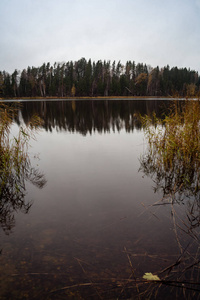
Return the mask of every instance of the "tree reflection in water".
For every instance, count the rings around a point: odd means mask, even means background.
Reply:
[[[192,293],[200,291],[199,280],[199,265],[200,261],[199,256],[200,243],[199,238],[200,212],[200,184],[199,186],[200,175],[200,105],[199,101],[186,102],[182,108],[176,104],[171,112],[170,116],[165,118],[164,122],[155,118],[156,122],[156,126],[152,125],[150,118],[146,117],[144,122],[147,141],[147,148],[140,160],[140,171],[153,180],[154,184],[154,192],[161,192],[161,200],[151,205],[151,209],[170,205],[170,209],[174,232],[179,249],[178,259],[171,265],[160,273],[164,284],[180,287],[181,292],[185,293],[192,290]]]
[[[43,188],[46,183],[46,180],[43,174],[37,169],[31,166],[31,163],[28,152],[29,140],[40,125],[40,121],[37,116],[34,116],[27,125],[26,127],[20,127],[18,136],[11,138],[11,127],[14,119],[18,113],[18,108],[10,105],[1,104],[0,109],[0,225],[7,235],[15,225],[14,211],[22,211],[27,214],[32,204],[32,203],[25,201],[26,189],[26,181],[31,183],[39,188]]]
[[[36,112],[43,121],[42,125],[45,130],[51,132],[55,129],[57,131],[78,132],[83,135],[92,134],[95,132],[101,133],[114,131],[115,132],[119,132],[124,129],[128,132],[132,132],[135,130],[141,130],[141,122],[138,116],[147,114],[152,111],[156,111],[156,113],[159,117],[168,105],[168,101],[159,101],[159,104],[155,101],[150,101],[140,100],[136,101],[126,100],[119,101],[105,100],[91,100],[61,101],[37,101],[39,102],[29,101],[24,103],[21,112],[22,117],[25,124],[29,123],[30,117]],[[21,119],[15,120],[20,124]]]

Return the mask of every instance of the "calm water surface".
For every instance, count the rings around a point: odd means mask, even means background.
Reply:
[[[161,117],[169,105],[169,101],[105,101],[89,100],[85,101],[23,102],[19,116],[12,131],[17,132],[19,125],[29,122],[32,115],[37,113],[44,122],[36,136],[36,140],[31,141],[30,156],[32,165],[45,175],[46,184],[41,190],[27,182],[24,202],[33,203],[27,215],[20,208],[13,212],[14,222],[11,230],[1,230],[0,276],[1,280],[0,299],[129,299],[138,295],[135,279],[141,280],[145,272],[158,273],[175,262],[180,255],[180,251],[177,241],[169,206],[148,207],[162,198],[162,192],[154,193],[152,179],[139,172],[141,156],[145,153],[146,143],[138,115],[151,114],[155,111]],[[170,289],[166,287],[161,299],[168,298]],[[137,288],[144,292],[144,284]],[[182,243],[187,245],[187,237]]]

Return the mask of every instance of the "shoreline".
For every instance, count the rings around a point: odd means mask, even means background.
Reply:
[[[112,96],[108,97],[102,96],[103,97],[98,96],[100,97],[24,97],[4,98],[0,98],[0,101],[10,102],[13,101],[42,101],[40,100],[47,101],[59,101],[64,100],[68,101],[85,100],[187,100],[197,100],[200,98],[196,97],[188,98],[182,97],[178,98],[178,97],[168,97],[148,96],[125,96],[127,97],[121,96]]]

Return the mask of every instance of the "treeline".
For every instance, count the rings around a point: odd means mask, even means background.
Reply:
[[[83,58],[74,62],[53,63],[55,64],[45,63],[40,67],[29,67],[21,71],[15,70],[12,75],[5,71],[0,71],[0,97],[6,98],[13,97],[73,97],[122,96],[194,96],[198,94],[200,89],[200,77],[196,71],[185,68],[179,68],[175,67],[171,68],[169,66],[152,68],[151,66],[141,63],[137,64],[128,60],[124,66],[121,62],[100,61],[94,62]]]

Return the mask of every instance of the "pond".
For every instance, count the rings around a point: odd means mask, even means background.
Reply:
[[[43,184],[39,187],[27,182],[23,201],[31,207],[26,211],[22,205],[16,208],[12,201],[6,209],[1,209],[0,275],[1,279],[0,299],[145,299],[157,296],[158,299],[171,299],[172,296],[181,299],[185,295],[193,299],[199,295],[197,285],[186,287],[187,281],[195,281],[198,270],[198,227],[195,228],[195,238],[184,224],[188,218],[186,212],[187,204],[177,203],[172,208],[177,210],[173,213],[170,205],[157,205],[163,196],[161,190],[155,191],[155,183],[150,176],[146,176],[141,168],[141,162],[147,147],[140,116],[156,114],[161,117],[168,112],[171,101],[149,100],[84,100],[64,101],[56,100],[54,101],[25,101],[21,103],[18,115],[15,119],[12,130],[15,135],[21,126],[28,123],[33,115],[37,114],[42,121],[38,131],[30,142],[29,153],[31,164],[43,177]],[[167,284],[162,285],[157,282],[145,282],[143,276],[146,272],[158,275],[160,279],[167,277]],[[5,218],[10,208],[9,218]]]

